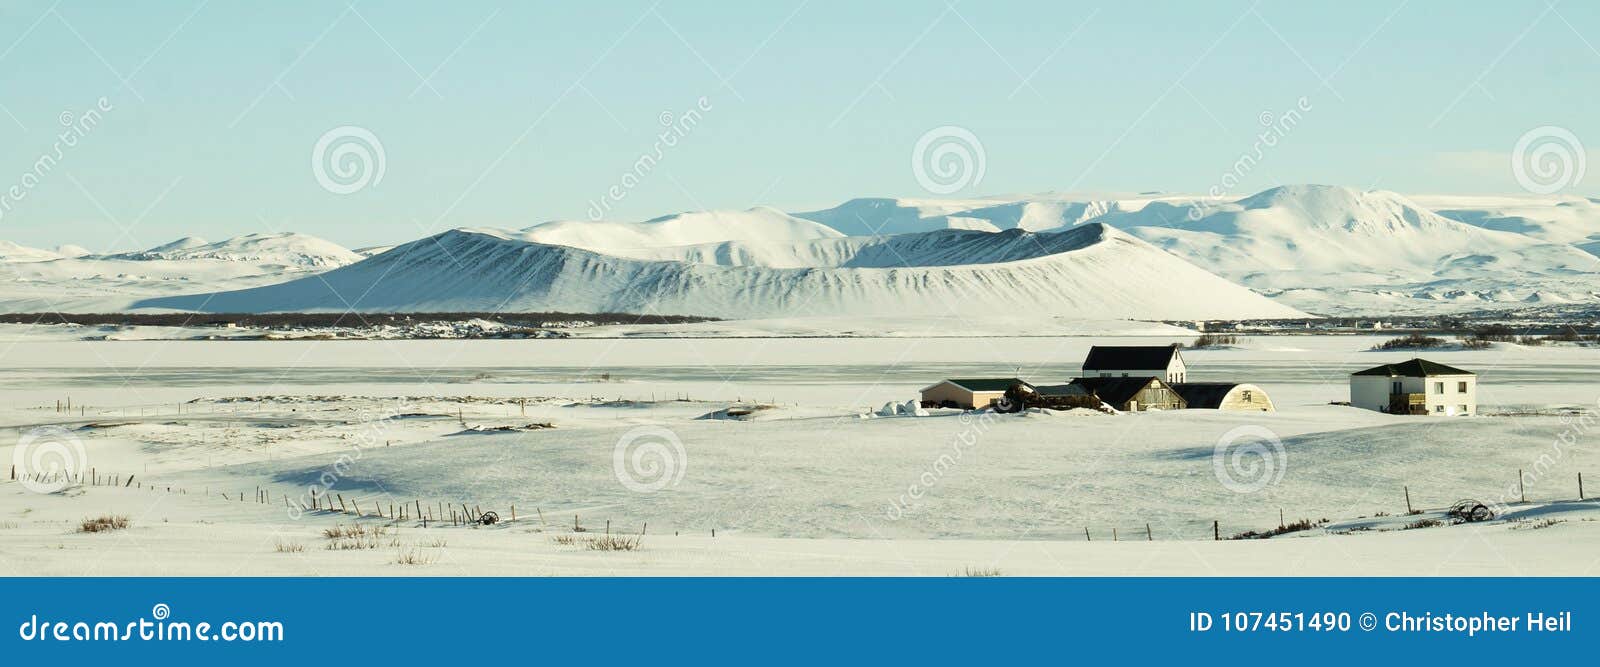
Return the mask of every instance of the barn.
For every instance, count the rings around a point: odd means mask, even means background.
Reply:
[[[1019,383],[1028,384],[1017,378],[963,378],[961,379],[948,379],[921,389],[921,402],[924,407],[956,407],[966,409],[975,409],[988,407],[992,402],[1002,397],[1008,388]]]
[[[1267,393],[1258,386],[1247,383],[1206,382],[1173,383],[1172,388],[1185,400],[1189,409],[1213,409],[1233,411],[1251,411],[1274,412],[1275,408]]]
[[[1128,411],[1184,409],[1187,405],[1185,399],[1160,377],[1086,377],[1075,379],[1071,383],[1098,397],[1100,401],[1117,410]]]

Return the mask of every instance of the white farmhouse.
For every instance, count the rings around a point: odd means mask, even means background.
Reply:
[[[1176,343],[1166,346],[1092,346],[1082,366],[1082,376],[1086,378],[1103,377],[1158,377],[1170,384],[1186,382],[1187,370]]]
[[[1386,364],[1354,373],[1350,377],[1350,404],[1355,407],[1397,414],[1448,416],[1477,414],[1476,375],[1472,372],[1417,358],[1402,363]]]

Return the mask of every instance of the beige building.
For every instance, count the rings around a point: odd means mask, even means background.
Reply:
[[[1276,409],[1267,394],[1259,386],[1247,383],[1206,382],[1174,383],[1172,388],[1186,400],[1188,409],[1213,409],[1233,411],[1253,411],[1272,412]]]
[[[940,407],[957,407],[967,409],[976,409],[988,407],[991,403],[1005,394],[1006,390],[1015,384],[1024,382],[1015,378],[969,378],[965,379],[948,379],[921,389],[921,400],[925,406]]]

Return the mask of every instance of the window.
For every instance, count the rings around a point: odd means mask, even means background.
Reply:
[[[1444,393],[1444,382],[1434,382],[1434,393]]]
[[[1468,391],[1468,383],[1465,381],[1461,381],[1457,383],[1457,392],[1464,393]]]
[[[1242,393],[1242,400],[1248,403],[1253,401],[1252,395],[1252,391],[1248,390],[1244,390]]]
[[[1439,413],[1444,412],[1444,407],[1441,403],[1440,405],[1434,405],[1434,412]]]
[[[1457,413],[1464,415],[1468,414],[1467,406],[1463,404],[1457,406]]]
[[[1391,393],[1397,394],[1402,393],[1402,383],[1398,381],[1392,382],[1392,389]]]
[[[1124,378],[1129,377],[1129,373],[1124,372],[1121,376],[1124,377]]]

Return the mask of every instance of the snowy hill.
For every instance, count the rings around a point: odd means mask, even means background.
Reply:
[[[640,222],[584,221],[552,221],[529,227],[520,236],[523,240],[550,245],[562,245],[604,253],[633,249],[692,245],[729,241],[795,241],[840,237],[841,233],[815,222],[798,218],[767,207],[757,207],[744,211],[712,211],[681,213]]]
[[[1097,218],[1230,279],[1274,295],[1289,304],[1316,312],[1330,313],[1414,307],[1465,306],[1474,307],[1523,301],[1539,293],[1544,300],[1589,301],[1600,288],[1600,258],[1565,244],[1548,242],[1521,234],[1473,226],[1441,216],[1397,194],[1383,191],[1363,192],[1341,187],[1306,185],[1274,188],[1233,202],[1215,203],[1177,217],[1179,207],[1156,203],[1134,213],[1115,213]]]
[[[0,241],[0,262],[31,262],[52,260],[61,258],[63,256],[60,252],[28,247],[9,241]]]
[[[1045,194],[1022,197],[1000,197],[970,200],[854,199],[834,208],[795,214],[799,217],[819,222],[850,236],[886,235],[946,229],[1051,231],[1069,228],[1095,220],[1110,213],[1139,211],[1154,202],[1185,203],[1193,202],[1195,197],[1163,195],[1093,194],[1081,196]]]
[[[11,312],[106,312],[126,309],[131,301],[146,297],[243,288],[280,282],[357,261],[360,256],[326,240],[299,234],[254,234],[213,243],[192,236],[139,252],[95,255],[64,247],[55,252],[0,245],[0,311]]]
[[[455,229],[311,278],[232,292],[142,300],[135,307],[233,311],[322,311],[354,308],[369,311],[608,311],[701,315],[736,318],[903,314],[981,316],[1023,312],[1090,319],[1157,319],[1295,317],[1303,314],[1226,281],[1121,232],[1099,225],[1086,225],[1066,233],[1041,235],[1019,230],[999,233],[951,230],[867,240],[825,239],[797,242],[804,247],[782,254],[788,266],[776,267],[748,258],[738,261],[645,260],[528,241],[518,233]]]
[[[1600,254],[1600,201],[1579,197],[1551,196],[1541,197],[1447,196],[1421,196],[1414,199],[1445,217],[1484,228],[1519,233],[1550,242],[1572,244],[1595,254]]]
[[[333,268],[358,261],[361,255],[331,242],[312,236],[295,233],[276,233],[272,234],[249,234],[214,243],[210,243],[197,237],[187,237],[143,251],[106,255],[105,259],[138,261],[161,260],[214,260],[307,268]]]

